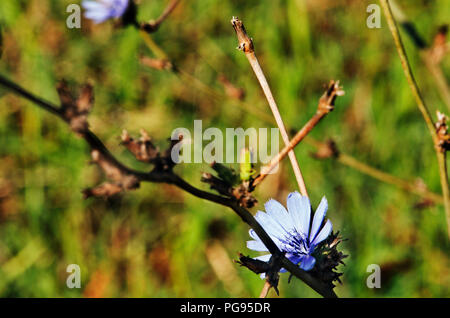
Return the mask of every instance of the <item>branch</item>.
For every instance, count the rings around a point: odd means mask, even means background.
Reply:
[[[393,15],[417,48],[419,49],[420,56],[435,82],[439,92],[449,111],[450,111],[450,89],[440,64],[443,58],[448,52],[448,44],[445,43],[448,30],[447,26],[440,27],[435,37],[431,46],[427,44],[425,40],[420,36],[413,22],[409,21],[401,9],[395,1],[391,0],[391,7]]]
[[[443,197],[439,194],[429,191],[424,187],[420,187],[413,182],[399,178],[380,170],[366,164],[347,154],[340,152],[332,141],[325,143],[317,141],[309,137],[304,141],[318,149],[318,153],[313,156],[317,159],[322,159],[333,158],[338,162],[344,165],[382,182],[396,186],[406,191],[420,196],[427,200],[431,200],[432,202],[442,204],[443,202]]]
[[[295,265],[286,258],[263,228],[248,210],[232,199],[201,190],[193,186],[174,173],[171,168],[167,169],[155,169],[148,173],[134,170],[127,167],[118,161],[109,151],[99,138],[86,127],[86,130],[78,133],[89,145],[92,153],[101,158],[101,162],[107,169],[111,169],[118,173],[128,177],[133,177],[137,183],[142,182],[164,183],[171,184],[199,198],[207,200],[230,208],[246,223],[252,228],[273,256],[280,259],[283,265],[290,273],[303,281],[311,288],[324,297],[331,298],[337,297],[333,290],[326,285]],[[33,102],[38,106],[47,111],[55,115],[67,123],[70,121],[64,116],[63,107],[58,107],[30,93],[21,87],[0,75],[0,84],[16,94]]]
[[[166,53],[148,34],[141,30],[140,34],[148,48],[152,51],[154,55],[158,57],[157,59],[141,58],[141,64],[151,68],[160,70],[163,69],[170,72],[175,75],[187,85],[196,87],[196,89],[200,90],[213,99],[220,102],[225,99],[228,99],[233,102],[232,105],[237,106],[249,113],[267,122],[273,123],[273,117],[264,111],[241,100],[231,99],[229,95],[223,93],[203,82],[198,78],[188,72],[173,64]]]
[[[140,26],[141,30],[142,30],[148,33],[152,33],[157,31],[162,23],[164,22],[177,6],[181,0],[171,0],[171,1],[160,16],[160,17],[155,20],[152,20],[146,23],[141,24]]]
[[[267,281],[266,281],[261,291],[259,298],[266,298],[268,294],[271,287],[272,287],[270,283]]]
[[[315,114],[305,125],[292,139],[287,146],[272,159],[270,163],[262,168],[259,176],[253,181],[253,186],[257,185],[264,180],[266,176],[270,174],[273,170],[286,156],[289,152],[295,148],[308,134],[326,115],[334,109],[334,102],[337,96],[342,96],[344,93],[339,86],[339,82],[331,81],[325,93],[321,98],[319,102],[317,110]]]
[[[271,91],[268,83],[254,52],[253,40],[248,37],[243,22],[234,16],[231,22],[238,38],[239,45],[238,49],[244,52],[260,84],[263,90],[265,95],[276,121],[284,142],[286,146],[289,145],[289,137],[274,98]],[[289,150],[288,154],[301,194],[308,197],[306,186],[295,154],[293,150]]]
[[[423,190],[411,185],[411,182],[397,177],[368,165],[347,154],[340,152],[337,161],[342,164],[354,169],[379,181],[396,186],[404,190],[434,201],[436,203],[443,204],[443,197],[440,195],[429,191]],[[223,99],[226,98],[230,99],[230,96],[221,93],[209,86],[208,92],[204,89],[207,85],[185,71],[175,72],[173,68],[170,69],[175,75],[184,74],[184,76],[179,77],[184,80],[187,85],[199,83],[199,89],[205,90],[205,93],[211,94],[214,93],[214,97]],[[237,100],[234,104],[243,110],[255,116],[262,121],[269,124],[273,124],[275,119],[259,108],[239,100]],[[321,146],[325,144],[315,140],[311,137],[309,137],[304,140],[318,149],[327,149]],[[153,47],[154,41],[150,47],[157,56],[157,52],[162,51],[159,47],[155,52]],[[163,51],[162,57],[168,57]],[[350,160],[344,160],[344,158],[348,159]],[[195,81],[190,80],[195,79]]]

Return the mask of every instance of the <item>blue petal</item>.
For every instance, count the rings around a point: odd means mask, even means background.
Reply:
[[[254,239],[255,240],[260,240],[256,233],[253,229],[250,229],[249,232],[250,237]]]
[[[314,246],[318,244],[327,238],[330,234],[332,230],[332,224],[330,220],[327,220],[326,224],[324,226],[320,231],[319,233],[313,241],[312,244]]]
[[[324,218],[326,214],[328,207],[327,199],[324,196],[315,212],[311,229],[310,238],[309,236],[309,241],[312,242],[316,236],[319,229],[322,224]]]
[[[277,201],[272,199],[265,203],[265,209],[268,215],[270,215],[276,222],[280,224],[285,231],[289,233],[290,231],[291,233],[294,228],[294,227],[290,217],[287,211],[284,206]]]
[[[106,9],[106,7],[104,4],[94,1],[83,1],[82,3],[82,7],[86,10],[91,10]]]
[[[300,265],[300,268],[306,271],[307,271],[311,270],[314,266],[316,261],[314,257],[310,255],[307,255],[303,257]]]
[[[250,229],[249,232],[250,237],[257,241],[259,241],[263,244],[262,242],[256,233],[253,229]],[[272,236],[268,233],[270,237],[280,250],[282,244],[279,239],[273,236]]]
[[[271,254],[264,254],[266,255],[259,256],[254,258],[254,259],[259,260],[264,262],[268,262],[270,260],[271,256]]]
[[[123,15],[128,7],[128,4],[129,0],[116,0],[115,5],[115,10],[114,15],[115,17],[119,17]]]
[[[260,211],[259,210],[255,216],[255,218],[258,222],[270,236],[279,239],[277,240],[285,238],[288,234],[284,228],[269,215],[266,213]]]
[[[285,255],[293,264],[297,265],[301,260],[304,256],[296,256],[290,253],[286,253]],[[281,268],[279,272],[282,273],[284,273],[288,271],[284,268]]]
[[[301,261],[304,256],[300,256],[289,253],[286,253],[285,255],[292,263],[296,265]]]
[[[268,250],[264,244],[259,240],[254,240],[250,241],[247,241],[247,248],[248,248],[255,251],[265,251],[267,252]]]
[[[298,233],[305,239],[308,237],[310,223],[311,207],[309,199],[307,196],[302,196],[297,192],[293,192],[288,195],[287,202],[288,211],[291,216],[294,225]]]
[[[94,2],[96,1],[88,1],[86,0],[81,3],[83,7],[86,11],[84,15],[87,19],[90,19],[97,23],[101,23],[110,18],[116,18],[122,16],[125,12],[128,7],[129,0],[105,0]]]

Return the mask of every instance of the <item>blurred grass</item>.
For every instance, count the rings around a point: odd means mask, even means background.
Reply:
[[[0,89],[0,296],[30,297],[223,297],[258,296],[263,284],[257,275],[227,262],[239,252],[256,255],[245,248],[249,229],[230,210],[198,199],[169,186],[148,184],[120,198],[82,200],[81,190],[101,182],[104,178],[95,166],[90,166],[87,146],[62,123],[29,103]],[[409,90],[384,19],[380,30],[365,27],[367,1],[223,1],[184,1],[152,37],[177,66],[218,91],[223,90],[217,78],[220,73],[246,91],[246,104],[270,113],[244,55],[235,50],[237,43],[229,21],[233,14],[243,18],[288,127],[299,129],[313,114],[324,85],[331,79],[340,79],[347,94],[338,100],[336,109],[311,134],[318,139],[334,138],[341,150],[382,170],[412,181],[420,177],[432,191],[440,193],[438,169],[431,140]],[[174,127],[192,128],[194,119],[203,119],[203,127],[267,127],[267,123],[241,109],[231,99],[217,100],[169,72],[152,70],[139,65],[139,55],[152,55],[133,28],[115,29],[111,23],[94,26],[83,19],[81,30],[65,28],[66,6],[74,1],[26,0],[1,0],[0,5],[0,23],[3,41],[0,71],[35,93],[57,103],[55,83],[63,78],[76,85],[91,80],[95,85],[96,103],[90,122],[92,128],[121,160],[137,168],[149,169],[135,162],[118,143],[122,128],[135,134],[144,127],[162,148]],[[330,160],[317,161],[309,156],[313,148],[303,143],[296,151],[314,207],[325,194],[330,206],[328,216],[348,241],[343,243],[344,251],[350,255],[344,268],[343,284],[337,287],[337,295],[349,297],[450,297],[449,247],[443,206],[414,209],[420,198],[379,182]],[[409,1],[401,4],[424,38],[430,39],[440,25],[449,22],[450,2],[442,0],[430,1]],[[406,48],[419,84],[432,111],[446,109],[412,42],[404,35]],[[286,162],[280,173],[269,177],[256,192],[260,209],[269,197],[283,202],[296,183]],[[317,295],[297,279],[287,285],[287,276],[283,275],[280,290],[283,297],[309,297]],[[146,20],[157,17],[168,2],[161,0],[142,0],[139,19]],[[382,289],[373,290],[366,288],[367,266],[374,263],[382,266]],[[201,171],[209,170],[207,166],[190,164],[176,170],[195,185],[207,189],[199,180]],[[66,288],[66,266],[73,263],[81,265],[82,289]],[[214,266],[209,260],[211,251],[219,251],[223,248],[229,256]],[[443,63],[444,73],[450,79],[450,60],[448,56]],[[225,281],[229,275],[235,284]]]

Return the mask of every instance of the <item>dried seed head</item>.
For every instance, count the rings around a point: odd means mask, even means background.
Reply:
[[[231,23],[237,35],[239,44],[238,49],[244,52],[245,53],[252,53],[254,52],[254,48],[252,39],[247,35],[243,22],[236,17],[232,17]]]
[[[69,123],[72,130],[76,133],[80,134],[84,133],[88,130],[89,126],[87,121],[87,117],[92,108],[94,100],[93,87],[89,84],[85,84],[82,88],[78,97],[73,94],[66,81],[61,81],[57,86],[57,91],[60,99],[62,112],[64,117]]]
[[[339,151],[335,142],[331,139],[330,139],[324,143],[321,143],[319,147],[318,145],[317,152],[311,154],[312,157],[316,159],[320,159],[337,158],[339,155]]]
[[[435,124],[435,126],[438,138],[438,144],[436,145],[441,152],[445,152],[449,150],[450,148],[450,136],[448,132],[448,127],[446,122],[447,122],[448,117],[444,114],[438,111],[437,112],[437,116],[438,120]]]
[[[135,156],[137,160],[148,163],[153,163],[159,156],[159,150],[155,147],[151,141],[151,139],[148,134],[145,130],[141,129],[140,133],[141,133],[139,140],[136,140],[131,137],[126,130],[123,131],[121,137],[123,145]]]
[[[169,60],[165,59],[158,59],[146,57],[142,57],[141,56],[140,61],[141,64],[154,69],[159,70],[171,70],[173,69],[173,65]]]
[[[343,261],[344,258],[349,257],[338,250],[338,245],[343,241],[341,237],[339,237],[339,232],[336,233],[331,233],[329,237],[318,246],[314,254],[317,260],[314,268],[310,271],[311,275],[317,278],[332,288],[336,287],[335,286],[334,282],[338,282],[341,283],[340,277],[343,274],[337,271],[337,267],[342,264],[345,265]]]
[[[343,89],[339,85],[339,81],[335,81],[331,80],[326,91],[320,99],[319,102],[318,108],[318,112],[323,113],[328,113],[334,109],[334,105],[335,101],[338,96],[343,96],[345,93]]]

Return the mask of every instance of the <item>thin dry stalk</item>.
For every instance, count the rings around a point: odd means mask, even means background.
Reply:
[[[244,52],[261,86],[274,116],[284,142],[286,146],[289,145],[290,140],[276,103],[266,78],[258,61],[254,51],[253,41],[248,37],[243,24],[238,18],[234,17],[231,21],[237,35],[239,43],[238,49]],[[289,150],[288,154],[301,194],[307,197],[307,189],[295,154],[293,150]]]
[[[291,140],[287,146],[272,159],[270,163],[262,168],[259,176],[254,180],[253,185],[255,186],[264,180],[266,176],[270,174],[286,156],[289,152],[295,148],[312,130],[326,115],[334,109],[334,101],[337,96],[342,96],[344,93],[339,86],[339,82],[331,81],[325,93],[321,98],[318,105],[318,108],[315,114],[295,136]]]
[[[409,181],[397,177],[373,167],[347,154],[340,152],[340,156],[336,157],[337,162],[384,183],[393,185],[406,191],[420,196],[426,199],[431,199],[434,203],[443,204],[443,197],[439,194],[424,190]],[[242,101],[237,101],[234,105],[251,114],[265,123],[272,124],[274,123],[274,118],[259,108]],[[194,76],[185,71],[180,71],[185,75],[180,77],[180,78],[185,80],[186,84],[192,85],[198,83],[199,89],[203,90],[204,87],[208,86],[210,90],[204,92],[209,95],[213,91],[215,98],[231,98],[228,96],[220,92],[197,79],[194,81],[188,80],[195,78]],[[166,53],[152,41],[152,44],[150,48],[156,55],[167,58]],[[318,149],[324,144],[308,136],[304,141]],[[157,52],[162,52],[162,54],[157,54]],[[156,45],[156,51],[154,51]],[[345,158],[349,160],[344,160]]]
[[[295,276],[304,282],[323,297],[333,298],[337,297],[332,288],[301,269],[284,256],[268,234],[248,210],[232,199],[201,190],[193,186],[173,172],[171,168],[155,166],[153,170],[149,172],[143,172],[132,169],[119,162],[118,160],[95,134],[87,128],[77,134],[83,138],[90,147],[94,158],[105,172],[109,171],[111,175],[126,181],[133,180],[132,185],[127,189],[135,189],[142,182],[164,183],[173,185],[199,198],[225,206],[231,209],[246,223],[253,229],[272,255],[276,255],[284,267]],[[63,104],[59,107],[52,104],[32,94],[15,83],[0,75],[0,85],[14,93],[32,102],[37,106],[53,114],[70,125],[70,120],[65,116]]]
[[[270,283],[267,280],[264,285],[262,290],[261,291],[259,298],[266,298],[269,292],[271,287],[272,287]]]
[[[177,6],[180,2],[182,0],[171,0],[171,1],[164,10],[162,14],[155,20],[152,20],[146,23],[141,24],[140,29],[148,33],[152,33],[157,31],[163,22],[164,22]]]
[[[450,88],[441,66],[440,64],[442,59],[448,52],[448,43],[446,43],[447,27],[441,27],[439,31],[436,35],[431,46],[427,46],[426,41],[420,36],[412,22],[406,16],[399,5],[393,0],[390,3],[393,15],[397,22],[404,27],[404,29],[420,52],[420,56],[434,80],[439,93],[447,108],[450,112]]]
[[[433,140],[438,161],[441,185],[444,199],[444,204],[445,208],[448,232],[448,237],[450,240],[450,194],[446,160],[446,150],[442,151],[440,145],[440,140],[438,135],[430,113],[421,95],[410,66],[403,43],[388,0],[379,0],[384,10],[389,27],[390,30],[393,36],[397,51],[399,55],[404,72],[411,90],[421,113],[425,121]]]

